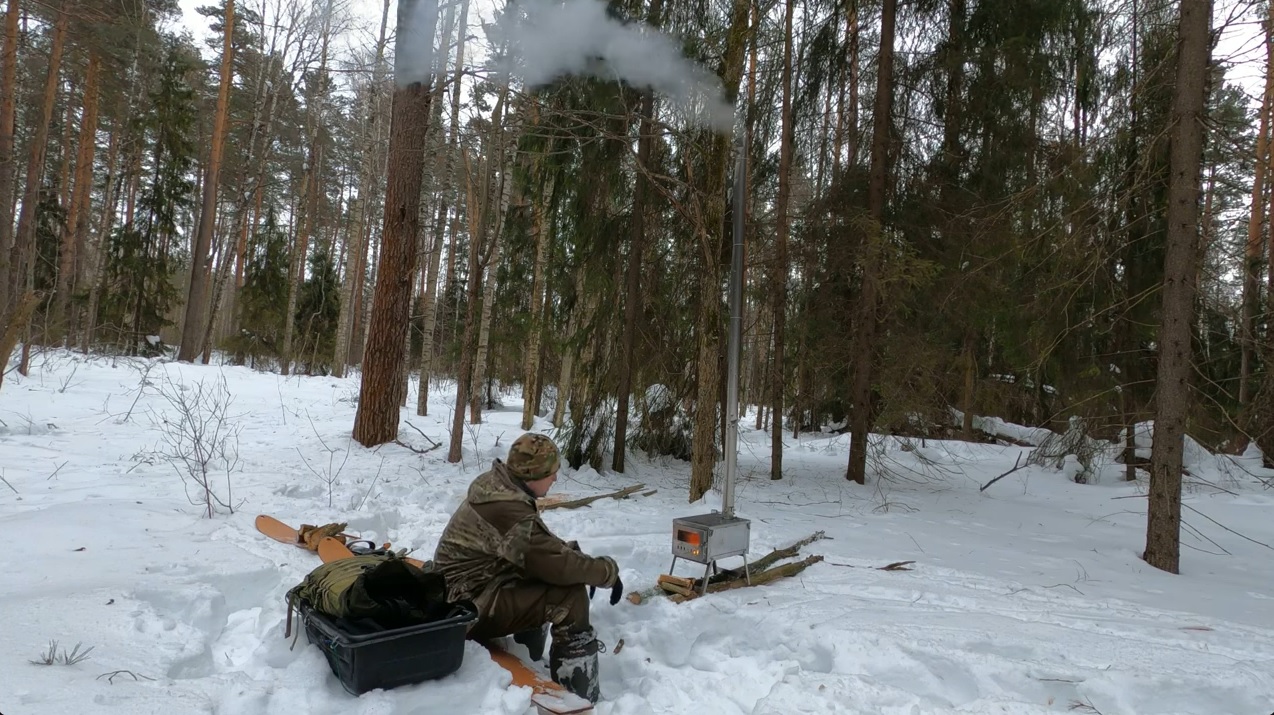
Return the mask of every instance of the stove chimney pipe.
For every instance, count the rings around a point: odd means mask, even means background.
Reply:
[[[733,182],[733,244],[729,296],[730,321],[729,325],[726,406],[725,414],[726,428],[724,449],[725,473],[722,514],[728,518],[734,517],[734,483],[737,467],[739,409],[738,403],[743,301],[744,212],[746,199],[746,147],[741,137],[737,144],[737,157]]]

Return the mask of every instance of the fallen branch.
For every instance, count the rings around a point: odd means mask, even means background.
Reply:
[[[867,568],[875,570],[890,571],[911,571],[910,566],[916,562],[909,560],[890,563],[884,566],[875,567],[871,566],[862,566],[851,564],[845,564],[833,562],[826,562],[828,565],[848,568]]]
[[[614,492],[586,497],[568,501],[546,503],[540,506],[541,511],[552,509],[571,509],[583,507],[605,498],[624,499],[632,494],[645,488],[645,484],[638,484]],[[655,493],[655,489],[642,495],[646,496]]]
[[[784,559],[796,557],[802,548],[818,540],[827,538],[824,531],[819,531],[800,540],[789,546],[773,550],[767,555],[748,564],[748,571],[755,574],[763,572],[775,563]],[[656,586],[640,591],[631,592],[626,598],[631,603],[639,605],[659,596],[670,596],[658,583]],[[721,571],[709,578],[709,591],[713,589],[713,584],[725,583],[745,578],[744,568],[740,567]],[[702,588],[701,579],[695,579],[698,588]],[[753,581],[758,577],[754,575]]]
[[[744,587],[764,585],[779,579],[793,576],[800,573],[808,567],[823,560],[823,555],[811,555],[801,561],[784,564],[752,575],[750,579],[742,578],[724,582],[710,583],[708,587],[708,593],[714,593]],[[701,593],[697,590],[688,595],[674,594],[669,596],[670,600],[679,603],[699,597]]]
[[[979,491],[984,491],[992,485],[1000,480],[1024,467],[1025,465],[1021,465],[1019,466],[1021,458],[1021,453],[1019,453],[1016,458],[1014,467],[993,479],[989,482],[981,487]]]
[[[406,443],[401,440],[395,439],[393,443],[408,449],[413,452],[419,454],[426,454],[442,446],[440,444],[434,444],[433,446],[426,449],[422,449],[414,447]]]
[[[404,423],[411,427],[415,430],[431,444],[434,445],[434,449],[442,445],[434,441],[420,429],[408,421]]]

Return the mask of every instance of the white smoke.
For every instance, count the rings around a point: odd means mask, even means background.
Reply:
[[[675,39],[641,23],[625,23],[606,15],[606,5],[598,0],[520,0],[510,6],[521,10],[521,17],[504,14],[491,30],[491,38],[497,47],[506,46],[508,54],[497,61],[493,68],[498,72],[520,75],[528,87],[546,84],[563,75],[579,75],[625,81],[638,88],[651,89],[668,98],[696,122],[727,133],[733,128],[734,110],[724,99],[721,83],[715,74],[683,56]]]

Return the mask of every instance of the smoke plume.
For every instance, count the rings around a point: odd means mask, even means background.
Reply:
[[[728,133],[733,127],[734,110],[724,99],[721,83],[714,73],[683,56],[677,42],[671,37],[641,23],[628,24],[607,15],[605,3],[594,0],[521,0],[510,7],[521,9],[520,17],[505,14],[492,29],[492,39],[496,47],[506,46],[508,54],[495,61],[494,71],[520,75],[528,87],[546,84],[563,75],[578,75],[624,81],[636,87],[652,89],[672,101],[695,122]]]

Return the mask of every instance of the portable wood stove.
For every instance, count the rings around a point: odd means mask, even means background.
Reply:
[[[742,319],[742,287],[746,150],[740,139],[733,188],[734,211],[732,265],[729,301],[731,315],[728,345],[728,376],[726,402],[725,469],[723,489],[723,506],[722,511],[674,519],[672,548],[673,560],[669,575],[680,558],[706,565],[700,592],[706,595],[710,571],[715,570],[717,560],[743,555],[745,576],[750,586],[750,573],[746,557],[750,540],[750,521],[734,515],[734,481],[737,468],[739,366],[741,347]]]

